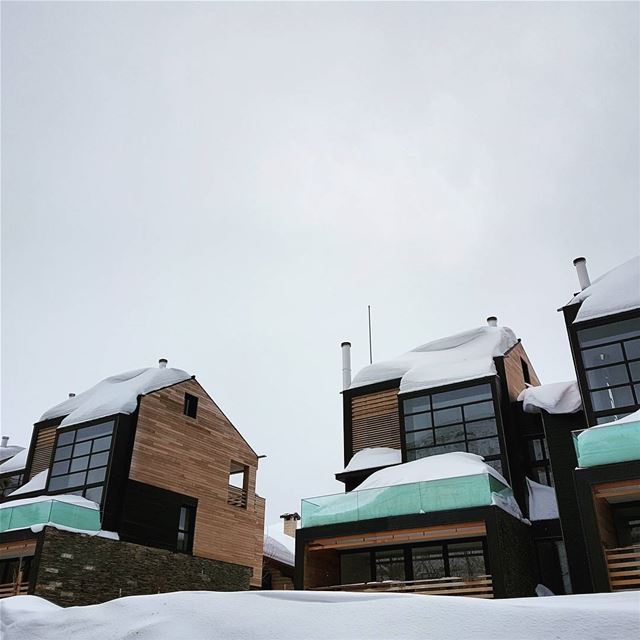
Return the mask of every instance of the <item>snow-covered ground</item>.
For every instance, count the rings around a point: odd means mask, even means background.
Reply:
[[[132,638],[139,640],[268,640],[337,639],[363,640],[371,638],[413,640],[552,640],[630,640],[640,633],[640,592],[498,600],[485,600],[457,597],[391,594],[359,594],[308,592],[243,592],[239,593],[184,592],[178,593],[121,598],[104,604],[84,607],[60,608],[34,596],[18,596],[0,602],[2,640],[120,640]]]

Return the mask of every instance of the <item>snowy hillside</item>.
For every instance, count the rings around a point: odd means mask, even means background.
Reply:
[[[121,598],[101,605],[62,609],[34,596],[18,596],[0,602],[1,636],[4,640],[122,640],[129,637],[138,640],[262,640],[343,639],[464,640],[552,640],[629,640],[638,632],[640,592],[501,600],[485,600],[457,597],[387,594],[359,594],[308,592],[243,592],[239,593],[183,592],[179,593]]]

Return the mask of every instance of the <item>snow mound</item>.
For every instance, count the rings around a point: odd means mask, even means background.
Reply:
[[[357,640],[400,638],[404,640],[477,640],[485,637],[494,640],[538,640],[552,638],[567,640],[627,640],[637,633],[640,592],[628,592],[496,600],[441,596],[278,591],[222,593],[199,591],[128,597],[93,606],[61,608],[35,596],[18,596],[0,601],[0,630],[3,640],[90,638],[94,640],[175,640],[181,638],[192,640],[324,640],[328,639]]]
[[[582,407],[582,402],[577,382],[573,381],[566,382],[552,383],[539,386],[526,387],[519,395],[517,400],[523,403],[523,410],[528,413],[539,413],[543,411],[552,414],[557,414],[574,413],[580,411]]]
[[[367,448],[355,453],[344,470],[343,473],[398,464],[402,462],[402,454],[400,450],[386,447],[379,447],[375,448]]]
[[[475,454],[463,452],[453,452],[426,457],[377,471],[370,476],[358,486],[358,491],[375,488],[381,488],[398,485],[450,478],[487,474],[491,475],[508,487],[508,483],[501,474],[484,462],[483,458]]]
[[[0,474],[12,472],[18,472],[25,469],[29,450],[27,449],[22,449],[11,457],[3,459],[6,460],[0,464]]]
[[[555,491],[553,487],[546,486],[526,478],[528,490],[529,504],[529,519],[535,521],[553,519],[559,518],[558,505]]]
[[[37,474],[28,482],[12,492],[10,496],[13,496],[35,492],[44,490],[46,486],[49,469],[47,469]]]
[[[574,321],[576,323],[595,318],[604,317],[630,310],[640,308],[640,256],[637,256],[609,271],[597,279],[589,286],[572,298],[567,306],[582,302]]]
[[[67,426],[120,413],[125,414],[130,414],[137,408],[137,397],[186,380],[191,377],[188,373],[180,369],[170,368],[151,367],[131,371],[108,377],[89,389],[75,396],[70,398],[48,410],[41,416],[40,421],[66,416],[59,426]]]
[[[283,528],[283,523],[279,522],[268,526],[265,531],[263,554],[267,557],[291,566],[295,566],[295,538],[284,533]]]
[[[483,326],[448,337],[436,340],[416,348],[394,359],[375,363],[364,368],[355,376],[350,388],[355,388],[400,378],[400,393],[411,392],[484,377],[496,374],[494,357],[503,355],[518,342],[512,330],[506,327]]]

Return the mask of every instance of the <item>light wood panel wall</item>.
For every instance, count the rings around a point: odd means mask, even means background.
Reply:
[[[527,363],[531,379],[530,384],[533,386],[541,385],[538,377],[521,343],[517,343],[504,357],[504,363],[510,400],[515,401],[526,385],[521,360],[523,360]]]
[[[401,445],[398,405],[398,389],[392,389],[354,397],[351,401],[352,425],[352,436],[353,454],[368,447],[388,447],[400,449]]]
[[[265,500],[255,494],[256,474],[258,462],[256,454],[197,381],[189,380],[182,383],[148,394],[141,399],[129,477],[133,480],[194,497],[198,499],[193,550],[194,555],[253,567],[252,586],[261,586]],[[227,504],[229,472],[232,461],[248,467],[248,498],[246,509]],[[189,418],[183,414],[185,392],[198,397],[197,418]]]
[[[28,480],[49,467],[56,435],[56,426],[41,427],[36,436],[32,461],[28,476]]]

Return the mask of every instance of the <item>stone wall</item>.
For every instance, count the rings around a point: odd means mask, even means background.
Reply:
[[[250,567],[187,555],[110,539],[67,532],[47,527],[43,533],[40,550],[37,554],[34,594],[45,598],[61,606],[70,606],[95,604],[119,597],[185,590],[231,591],[248,590],[251,573]]]

